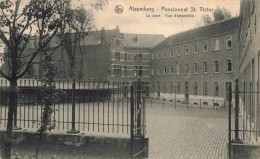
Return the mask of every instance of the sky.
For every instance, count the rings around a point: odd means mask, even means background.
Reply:
[[[196,24],[201,18],[202,14],[208,14],[211,16],[214,8],[215,9],[218,5],[220,8],[225,7],[230,10],[233,17],[239,15],[240,0],[106,0],[109,2],[104,6],[103,10],[92,10],[95,20],[95,25],[98,31],[103,27],[106,29],[115,29],[117,25],[118,25],[122,33],[143,34],[162,34],[166,37],[173,34],[177,33],[197,27]],[[87,9],[91,9],[90,4],[90,0],[72,0],[76,3],[79,3]],[[165,10],[164,8],[177,8],[182,9],[188,8],[187,12],[175,11],[170,12]],[[123,12],[120,14],[115,13],[115,7],[120,4],[123,8]],[[145,8],[143,7],[154,9],[154,11],[151,10],[147,11],[134,11],[133,7],[134,8]],[[190,17],[176,17],[176,15],[186,15]],[[158,17],[153,17],[155,15]],[[195,7],[195,11],[193,10]]]

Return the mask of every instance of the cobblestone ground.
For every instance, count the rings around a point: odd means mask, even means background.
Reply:
[[[211,107],[207,108],[203,107],[201,110],[199,107],[189,107],[187,110],[186,106],[177,106],[177,109],[174,109],[174,105],[167,103],[163,109],[162,106],[161,101],[153,101],[153,107],[148,106],[147,111],[147,135],[149,138],[149,158],[174,159],[172,158],[181,159],[222,159],[227,158],[227,146],[226,146],[228,134],[228,111],[223,109],[214,109]]]

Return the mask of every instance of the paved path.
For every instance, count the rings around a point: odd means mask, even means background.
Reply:
[[[222,159],[227,158],[227,148],[226,144],[227,142],[228,114],[227,110],[220,109],[218,110],[213,110],[211,106],[211,108],[205,108],[205,107],[201,109],[193,107],[186,108],[186,106],[178,106],[175,110],[173,105],[166,104],[163,109],[159,101],[155,101],[151,109],[148,105],[147,112],[147,135],[150,139],[149,140],[149,158],[175,159]]]

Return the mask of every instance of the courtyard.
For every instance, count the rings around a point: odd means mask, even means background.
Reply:
[[[157,158],[168,159],[176,158],[177,159],[223,159],[227,158],[228,122],[228,109],[224,110],[223,108],[215,109],[211,107],[202,107],[201,109],[198,107],[191,107],[191,106],[187,109],[186,105],[177,105],[176,109],[174,108],[174,104],[170,102],[166,102],[164,107],[162,107],[162,101],[154,100],[153,103],[152,108],[147,105],[147,135],[149,138],[149,158],[153,159]]]
[[[150,100],[146,100],[146,124],[147,126],[146,137],[149,137],[149,159],[201,159],[205,158],[216,159],[223,159],[227,158],[228,122],[228,110],[223,108],[214,108],[211,106],[202,106],[201,108],[198,106],[189,106],[177,104],[176,110],[174,103],[168,101],[164,103],[160,100],[152,100],[152,106]],[[75,158],[79,157],[84,158],[111,158],[108,156],[104,156],[104,154],[96,154],[92,152],[90,155],[88,150],[83,150],[75,151],[75,153],[67,152],[62,152],[58,150],[46,153],[42,158],[51,158],[51,156],[56,156],[56,158]],[[34,156],[34,150],[23,149],[18,152],[23,156]],[[109,135],[118,135],[124,137],[130,137],[130,132],[125,129],[123,134],[115,132]],[[81,130],[81,133],[91,134],[94,135],[99,133],[92,132],[92,126],[89,132]],[[102,132],[102,125],[100,125],[101,134]],[[120,112],[122,107],[121,105],[119,110]],[[129,117],[125,116],[126,117],[125,122]],[[127,105],[123,106],[127,108]],[[83,111],[82,107],[80,111]],[[97,109],[93,110],[97,112]],[[119,119],[121,119],[120,115]]]

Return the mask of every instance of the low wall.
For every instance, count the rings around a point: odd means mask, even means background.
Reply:
[[[240,143],[232,143],[231,146],[231,158],[234,159],[259,159],[260,157],[260,145],[251,145]]]
[[[87,136],[83,134],[57,134],[51,133],[48,137],[46,141],[41,147],[39,153],[42,158],[61,158],[65,157],[70,158],[92,157],[95,158],[129,158],[131,151],[131,142],[130,138],[115,137],[93,136]],[[13,156],[30,156],[27,158],[31,158],[35,157],[35,149],[39,142],[37,142],[37,137],[36,133],[19,131],[14,131],[13,133],[14,143],[13,148],[15,151]],[[149,140],[147,137],[144,141],[147,148]],[[4,132],[0,130],[0,138],[4,136]]]
[[[201,105],[208,105],[213,106],[211,105],[220,106],[220,107],[225,105],[224,104],[227,106],[229,104],[224,102],[226,102],[223,97],[219,97],[205,96],[201,96],[189,95],[189,104],[194,105],[200,105],[201,102]],[[160,93],[160,95],[159,97],[157,93],[152,93],[151,96],[152,98],[159,99],[165,99],[167,101],[175,101],[175,94],[165,93]],[[185,95],[183,94],[176,94],[176,101],[180,103],[185,102]],[[234,102],[233,100],[232,102]]]

